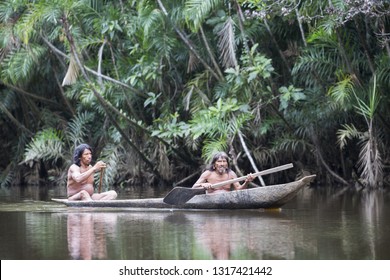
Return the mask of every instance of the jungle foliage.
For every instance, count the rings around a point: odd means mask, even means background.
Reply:
[[[293,179],[298,172],[317,173],[317,182],[328,185],[357,183],[369,187],[380,187],[386,184],[389,159],[389,135],[390,49],[390,1],[366,0],[145,0],[138,1],[80,0],[2,0],[0,4],[0,111],[1,139],[0,184],[5,185],[35,183],[63,184],[76,145],[85,142],[94,147],[94,157],[107,161],[106,184],[115,185],[137,184],[148,185],[171,185],[176,182],[190,184],[215,151],[222,150],[230,153],[235,171],[242,174],[291,162],[297,167],[285,179]],[[282,175],[274,174],[265,180],[270,181]]]

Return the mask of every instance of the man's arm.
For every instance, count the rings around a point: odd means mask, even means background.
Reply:
[[[233,185],[233,186],[235,190],[239,190],[247,188],[248,184],[252,181],[253,181],[254,178],[253,178],[252,174],[248,174],[247,177],[242,185],[238,182],[235,182]],[[236,173],[232,171],[234,173],[233,177],[236,178],[237,178],[237,177]]]
[[[79,183],[84,181],[88,178],[96,171],[96,167],[95,166],[90,168],[90,169],[83,173],[80,173],[80,167],[74,164],[70,167],[70,176],[75,182]]]
[[[203,172],[199,178],[192,187],[193,188],[201,188],[203,183],[207,182],[207,179],[210,174],[210,171],[206,171],[204,172]]]
[[[85,172],[84,173],[80,173],[80,167],[74,164],[70,167],[70,175],[73,180],[79,183],[85,180],[91,176],[94,172],[101,170],[101,168],[105,168],[106,166],[106,164],[102,161],[98,161],[96,164]]]

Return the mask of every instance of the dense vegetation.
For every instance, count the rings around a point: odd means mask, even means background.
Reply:
[[[85,141],[93,146],[95,158],[104,159],[108,164],[106,183],[113,185],[137,184],[152,185],[179,182],[189,184],[217,149],[229,152],[235,169],[239,175],[291,162],[295,163],[294,177],[298,171],[316,173],[319,182],[326,184],[357,184],[369,187],[386,186],[386,169],[389,162],[389,140],[390,44],[390,1],[364,0],[155,0],[131,1],[78,0],[2,0],[0,4],[0,112],[1,140],[0,181],[2,185],[37,183],[63,184],[75,145]]]

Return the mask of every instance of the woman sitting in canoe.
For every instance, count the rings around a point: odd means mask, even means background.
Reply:
[[[217,152],[213,157],[209,169],[203,172],[199,178],[195,183],[192,188],[203,188],[207,190],[207,193],[213,193],[228,192],[233,189],[238,190],[247,188],[248,183],[254,180],[252,175],[249,173],[243,184],[236,182],[232,184],[228,184],[216,189],[211,187],[213,183],[214,184],[233,179],[238,178],[235,172],[229,168],[229,160],[228,155],[224,152]]]
[[[93,166],[90,164],[92,159],[92,150],[90,146],[86,144],[82,144],[77,146],[74,152],[73,161],[74,162],[70,167],[68,171],[67,182],[67,190],[68,200],[109,200],[117,198],[117,193],[113,190],[105,192],[99,193],[94,193],[94,173],[106,167],[106,165],[103,161],[99,161]]]

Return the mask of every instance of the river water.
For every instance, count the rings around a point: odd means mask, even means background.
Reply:
[[[115,260],[202,260],[217,259],[254,260],[390,260],[390,192],[381,190],[374,191],[326,188],[304,188],[295,198],[280,209],[266,210],[222,210],[218,211],[186,210],[162,210],[70,208],[51,202],[51,198],[65,196],[64,189],[36,187],[32,186],[27,188],[0,188],[0,260],[70,260],[74,259]],[[149,189],[145,191],[132,189],[119,193],[119,198],[162,197],[164,192]]]

